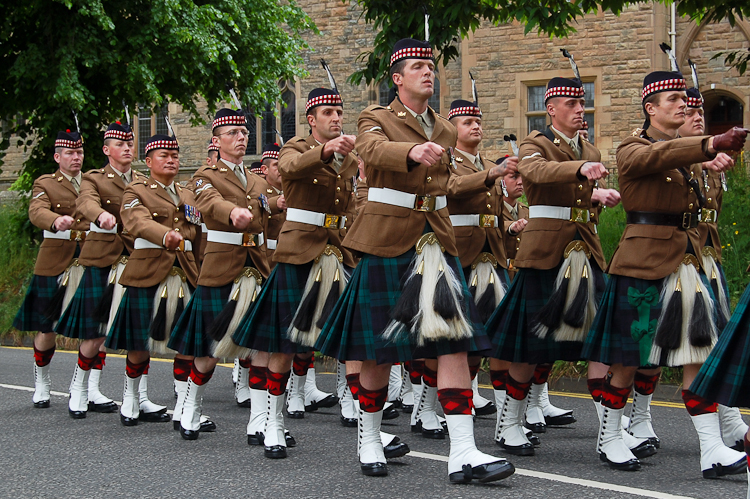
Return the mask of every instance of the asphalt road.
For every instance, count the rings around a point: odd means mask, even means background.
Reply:
[[[653,406],[654,425],[663,443],[657,455],[644,459],[641,472],[615,472],[599,461],[595,448],[598,425],[592,401],[586,397],[552,395],[551,399],[557,406],[574,409],[578,423],[565,427],[548,429],[534,457],[509,457],[518,470],[512,478],[486,485],[451,485],[447,478],[448,441],[427,440],[410,432],[407,414],[384,424],[384,431],[399,435],[414,452],[390,463],[388,478],[362,477],[356,455],[356,429],[340,426],[337,407],[307,414],[304,420],[286,420],[288,427],[299,443],[284,461],[265,459],[261,448],[247,446],[245,430],[250,410],[235,406],[230,368],[219,366],[204,395],[204,411],[218,424],[218,430],[190,442],[182,440],[171,424],[144,423],[127,429],[120,424],[118,414],[90,414],[84,421],[68,418],[66,396],[76,357],[70,352],[57,352],[51,365],[53,397],[50,409],[36,409],[32,406],[33,362],[31,350],[2,347],[0,351],[0,497],[190,497],[377,498],[499,498],[624,498],[639,497],[744,498],[748,487],[745,474],[706,481],[700,474],[698,438],[684,408],[664,404]],[[171,362],[153,360],[149,378],[150,399],[173,408]],[[102,391],[116,400],[121,400],[125,360],[109,355],[102,376]],[[500,456],[505,454],[493,443],[494,415],[477,419],[475,435],[480,450]],[[334,391],[335,374],[318,374],[319,388]],[[492,397],[490,389],[481,390],[486,397]]]

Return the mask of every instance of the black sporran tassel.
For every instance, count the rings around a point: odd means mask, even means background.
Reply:
[[[173,320],[173,324],[180,318],[184,310],[184,293],[181,288],[180,290],[180,294],[183,295],[179,297],[177,303],[175,313]]]
[[[312,285],[299,307],[293,321],[294,327],[303,332],[311,330],[313,318],[314,317],[321,286],[322,274],[322,269],[319,269],[314,281]]]
[[[391,311],[390,315],[393,320],[399,322],[406,324],[410,324],[419,315],[419,303],[422,284],[424,265],[423,260],[419,265],[415,274],[406,281],[398,301]]]
[[[689,331],[689,336],[690,344],[695,347],[707,347],[711,345],[712,337],[711,318],[704,302],[702,292],[699,285],[696,285],[696,292],[695,301],[691,317]]]
[[[436,286],[433,305],[434,309],[443,319],[448,320],[458,317],[459,313],[452,293],[450,284],[448,282],[445,271],[441,264],[439,270],[440,274]]]
[[[681,334],[683,318],[683,314],[681,286],[680,280],[678,279],[673,293],[666,306],[665,313],[658,325],[654,340],[654,344],[663,350],[673,350],[679,348],[681,341]]]
[[[320,316],[316,324],[317,328],[322,329],[329,316],[330,316],[337,302],[340,295],[340,274],[338,269],[337,269],[329,292],[324,303]]]
[[[67,288],[68,276],[66,275],[63,280],[63,284],[59,285],[56,291],[52,297],[48,306],[43,315],[47,320],[53,322],[58,320],[62,312],[62,306]]]
[[[153,318],[149,330],[149,337],[155,341],[164,341],[166,337],[166,331],[167,301],[167,289],[165,285],[160,298],[156,314]]]
[[[479,275],[476,274],[475,273],[469,288],[470,295],[474,298],[476,298],[477,294],[478,276]]]
[[[214,320],[209,329],[208,334],[213,340],[219,342],[223,338],[226,333],[234,315],[238,302],[240,291],[239,285],[235,292],[219,314]]]
[[[109,320],[110,311],[112,303],[115,284],[113,275],[112,281],[108,283],[107,287],[106,287],[99,303],[96,307],[92,316],[97,322],[106,324]]]
[[[589,281],[588,268],[584,266],[578,288],[574,297],[574,298],[565,314],[563,319],[566,324],[574,328],[579,328],[583,326],[586,316],[586,310],[588,305],[589,295],[588,291]]]
[[[476,303],[476,306],[482,323],[486,323],[494,311],[495,307],[496,297],[494,281],[494,273],[490,273],[489,283],[482,295]]]
[[[537,313],[534,317],[533,323],[547,327],[551,331],[556,330],[560,324],[564,309],[568,290],[571,272],[570,266],[568,266],[559,287],[554,291],[547,302]]]

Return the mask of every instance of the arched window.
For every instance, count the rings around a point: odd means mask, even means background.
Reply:
[[[723,133],[735,126],[743,127],[743,120],[744,108],[743,104],[732,96],[727,94],[709,90],[704,93],[704,106],[706,126],[706,133],[710,135],[714,135]]]
[[[280,143],[276,131],[280,132],[285,141],[296,135],[296,126],[297,116],[295,82],[282,80],[279,82],[282,93],[280,101],[273,104],[267,104],[265,108],[259,115],[255,113],[256,119],[247,125],[251,135],[248,140],[248,145],[246,151],[246,155],[258,155],[262,153],[263,145],[270,143]]]
[[[390,100],[391,85],[390,81],[387,79],[380,83],[378,88],[379,92],[379,105],[386,106],[390,104],[391,98]]]
[[[428,101],[428,105],[437,113],[440,113],[440,82],[438,74],[436,70],[435,74],[434,85],[434,92],[432,96]]]
[[[296,135],[296,97],[292,87],[287,86],[287,89],[282,94],[282,101],[285,105],[280,108],[280,112],[281,124],[280,131],[284,138],[284,140],[288,140]]]

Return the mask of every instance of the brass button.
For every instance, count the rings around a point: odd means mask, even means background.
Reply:
[[[693,203],[690,203],[688,206],[689,209],[692,209],[694,205]]]
[[[692,187],[689,189],[690,194],[691,193],[695,192],[694,191]]]
[[[152,215],[154,216],[158,216],[158,213],[157,212],[153,212]]]
[[[491,204],[489,203],[486,205],[489,210],[491,208]]]
[[[577,199],[576,201],[576,205],[580,205],[581,203],[581,199]]]
[[[80,223],[81,221],[80,217],[79,219],[76,220],[76,223]]]
[[[58,208],[62,207],[61,206],[59,203],[55,206]]]
[[[180,211],[179,207],[175,207],[175,212],[179,212]]]
[[[268,219],[272,219],[272,216],[270,215],[269,214]]]
[[[338,205],[340,201],[339,199],[335,199],[335,204]]]
[[[111,202],[108,198],[108,200],[106,200],[106,204],[111,204]]]
[[[318,179],[316,178],[314,178],[313,181],[314,184],[317,184],[318,183]]]
[[[246,196],[248,200],[251,200],[252,199],[251,195],[248,195]]]
[[[672,178],[668,176],[667,178],[666,176],[666,182],[671,182],[672,180]]]
[[[253,206],[252,205],[248,205],[248,209],[252,211],[253,210]]]
[[[336,189],[337,192],[341,191],[341,187],[339,186],[337,186]]]
[[[591,213],[590,211],[590,216],[592,219],[595,215],[593,211]]]
[[[174,220],[174,222],[179,222],[179,218],[175,217]]]
[[[432,177],[431,176],[427,176],[429,177],[426,177],[426,180],[428,183],[432,181]]]
[[[712,198],[710,196],[707,200],[709,203],[712,202]]]
[[[174,229],[176,232],[180,232],[180,228],[179,227]]]
[[[487,192],[487,197],[491,197],[491,192]]]
[[[519,237],[517,237],[517,241],[520,242],[521,238]]]
[[[341,174],[337,175],[337,179],[341,179],[341,175],[339,175]]]
[[[578,190],[582,190],[583,188],[582,184],[579,184],[578,186]]]

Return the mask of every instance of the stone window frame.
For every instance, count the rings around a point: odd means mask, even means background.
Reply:
[[[145,156],[144,151],[146,143],[150,137],[156,134],[163,134],[168,135],[168,130],[162,113],[154,113],[153,111],[155,104],[148,105],[142,104],[138,104],[135,111],[131,116],[132,126],[134,138],[134,148],[136,152],[135,156],[137,161],[145,161]],[[148,133],[141,137],[140,133],[142,128],[142,124],[148,127]],[[165,103],[162,109],[168,110],[168,103]]]
[[[255,132],[255,151],[246,150],[246,156],[261,156],[264,143],[264,132],[263,127],[265,119],[273,117],[275,129],[282,133],[282,113],[289,107],[283,108],[280,101],[277,101],[272,109],[261,111],[259,116],[254,113],[255,119],[254,127],[251,126],[251,133]],[[288,105],[294,106],[294,114],[293,118],[294,128],[294,135],[284,137],[284,141],[288,141],[295,135],[300,135],[300,109],[304,109],[304,101],[300,107],[300,97],[301,87],[299,79],[295,78],[294,80],[279,80],[279,87],[282,94],[287,91],[292,92],[292,98]],[[278,136],[275,136],[273,141],[280,144]],[[248,147],[252,143],[248,141]]]

